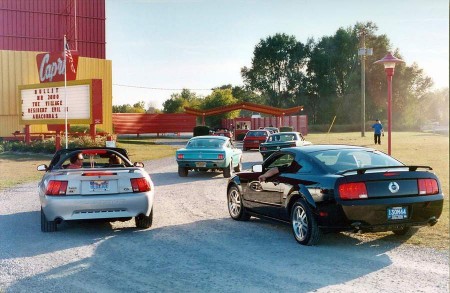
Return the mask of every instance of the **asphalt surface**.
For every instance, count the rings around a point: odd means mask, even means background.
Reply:
[[[37,192],[37,182],[22,185],[0,192],[0,292],[290,292],[449,292],[449,253],[379,240],[365,242],[349,234],[328,234],[322,237],[318,246],[310,247],[298,245],[295,241],[288,225],[253,218],[248,222],[234,221],[229,217],[226,204],[226,181],[220,173],[190,172],[188,177],[180,178],[177,174],[177,167],[174,157],[144,163],[155,184],[154,222],[150,229],[140,231],[134,227],[134,221],[108,223],[86,222],[72,222],[60,224],[56,233],[41,233],[40,228],[40,207]],[[262,160],[258,152],[244,152],[244,168],[248,168]]]

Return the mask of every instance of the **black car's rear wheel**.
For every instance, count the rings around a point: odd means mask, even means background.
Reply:
[[[310,208],[307,204],[303,199],[299,199],[293,206],[291,210],[291,218],[292,230],[295,238],[297,242],[303,245],[314,245],[318,242],[320,235],[320,231],[318,227],[317,222]]]
[[[57,225],[56,221],[48,221],[41,207],[41,231],[44,232],[55,232],[57,229]]]
[[[143,215],[144,214],[139,215],[136,217],[135,218],[136,227],[139,228],[144,229],[148,228],[152,226],[153,214],[153,209],[152,209],[149,216]]]
[[[180,167],[179,165],[178,170],[178,175],[181,177],[187,177],[188,175],[188,169],[184,167]]]
[[[231,219],[245,221],[250,219],[250,215],[245,211],[245,207],[243,205],[241,194],[236,186],[232,186],[228,191],[227,198],[229,214],[233,218]]]

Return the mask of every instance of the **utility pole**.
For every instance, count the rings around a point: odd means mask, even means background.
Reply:
[[[364,28],[360,30],[361,49],[360,47],[357,54],[362,57],[361,58],[361,137],[365,137],[365,56],[368,55],[373,55],[373,49],[371,48],[365,48],[365,38],[366,32],[365,28]]]

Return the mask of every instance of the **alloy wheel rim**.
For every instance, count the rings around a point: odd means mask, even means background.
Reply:
[[[235,217],[239,216],[241,209],[241,204],[239,192],[236,190],[232,190],[230,193],[228,205],[230,213],[233,217]]]
[[[292,221],[293,230],[295,235],[297,239],[302,240],[304,240],[307,234],[308,228],[308,223],[307,216],[305,210],[300,206],[296,206],[293,212]]]

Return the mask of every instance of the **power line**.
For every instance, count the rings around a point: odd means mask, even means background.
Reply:
[[[204,91],[208,90],[209,91],[214,89],[194,89],[184,88],[180,89],[172,88],[160,88],[150,87],[140,86],[130,85],[116,84],[112,84],[115,86],[127,87],[132,88],[150,89],[151,90],[169,90],[173,91],[178,90],[183,90],[198,91]]]

